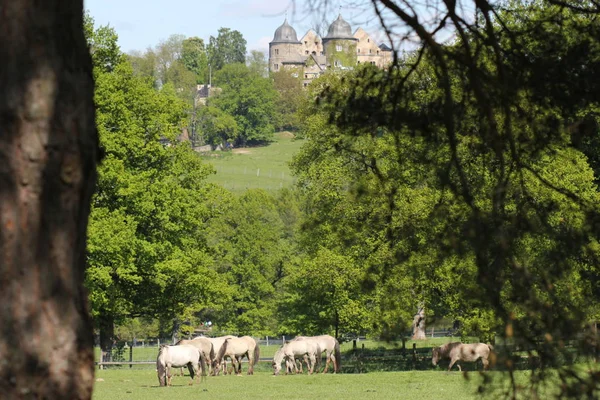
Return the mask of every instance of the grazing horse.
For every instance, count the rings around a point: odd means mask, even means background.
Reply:
[[[302,340],[296,340],[285,343],[275,354],[272,364],[274,371],[274,375],[278,375],[281,370],[281,364],[284,359],[286,360],[286,373],[290,368],[294,368],[298,372],[295,361],[296,356],[300,357],[304,357],[309,369],[309,374],[313,373],[315,366],[316,366],[318,370],[322,352],[319,343],[307,337]]]
[[[159,351],[157,359],[157,369],[159,384],[161,386],[170,386],[172,376],[170,372],[172,367],[177,368],[187,366],[189,370],[191,378],[190,385],[193,384],[195,376],[200,376],[200,370],[205,371],[205,365],[204,360],[199,349],[190,345],[178,345],[174,346],[166,345],[161,345]]]
[[[214,352],[213,345],[210,340],[204,337],[197,337],[192,340],[188,340],[184,339],[176,343],[176,345],[191,345],[199,349],[204,360],[206,365],[210,366],[215,355]],[[181,376],[183,376],[183,367],[181,371]],[[205,374],[204,369],[201,373]]]
[[[218,369],[221,363],[227,356],[231,358],[234,369],[237,375],[241,375],[241,361],[244,356],[248,356],[248,376],[253,374],[254,365],[258,362],[260,351],[259,346],[253,338],[249,336],[244,336],[240,338],[230,338],[225,340],[216,357],[216,368]]]
[[[462,370],[457,361],[475,362],[481,358],[484,370],[487,370],[489,366],[489,358],[493,348],[492,346],[484,343],[463,344],[460,342],[452,342],[433,349],[432,365],[436,366],[439,360],[446,358],[450,359],[450,363],[448,369],[450,371],[455,362],[461,372]]]
[[[211,363],[212,369],[212,374],[216,376],[220,371],[216,365],[216,356],[219,352],[222,346],[226,339],[235,338],[236,336],[229,335],[225,336],[211,338],[207,338],[213,345],[215,355],[212,359]],[[224,375],[227,373],[227,364],[225,359],[223,359],[223,365],[222,367]]]
[[[322,352],[326,352],[326,364],[323,373],[327,372],[331,361],[333,364],[334,373],[339,372],[341,367],[341,354],[339,342],[338,343],[337,339],[329,335],[320,335],[311,337],[301,336],[297,337],[293,340],[302,340],[307,338],[318,342]]]

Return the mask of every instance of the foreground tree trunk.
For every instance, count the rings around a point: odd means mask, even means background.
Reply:
[[[0,399],[90,399],[93,382],[93,339],[86,294],[83,287],[87,220],[96,176],[95,167],[98,154],[98,141],[94,121],[92,66],[83,33],[83,0],[0,0],[0,305]]]
[[[426,326],[425,324],[426,320],[425,310],[424,307],[419,307],[417,314],[414,317],[412,326],[413,330],[412,339],[415,340],[422,340],[426,339],[426,334],[425,330]]]

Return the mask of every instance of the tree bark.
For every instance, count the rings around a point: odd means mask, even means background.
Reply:
[[[83,33],[83,0],[0,0],[0,179],[0,305],[0,399],[89,399],[92,393],[94,362],[92,328],[84,286],[86,233],[91,197],[95,186],[98,139],[94,121],[92,64]]]
[[[413,329],[412,340],[422,340],[426,339],[426,333],[425,331],[426,327],[425,323],[426,319],[425,311],[424,307],[419,307],[417,314],[414,316],[413,325]]]

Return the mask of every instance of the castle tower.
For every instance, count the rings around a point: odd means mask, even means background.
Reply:
[[[329,26],[328,33],[323,39],[323,46],[328,65],[334,68],[351,68],[355,66],[357,62],[357,39],[352,34],[351,27],[349,23],[344,20],[340,14],[336,20]]]
[[[296,32],[293,27],[288,24],[287,19],[285,19],[284,23],[276,29],[273,40],[269,44],[269,71],[274,72],[281,71],[284,67],[295,66],[299,66],[303,65],[304,60],[301,56],[302,52],[302,43],[298,40]]]

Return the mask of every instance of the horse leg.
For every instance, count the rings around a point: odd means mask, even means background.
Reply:
[[[326,364],[324,370],[323,369],[323,374],[325,374],[328,370],[331,360],[331,353],[327,352],[326,355]],[[335,366],[334,369],[335,371]]]
[[[451,370],[453,365],[459,360],[455,359],[452,359],[449,365],[448,370],[449,371]],[[458,368],[459,366],[459,372],[460,370],[460,365],[457,364]]]

